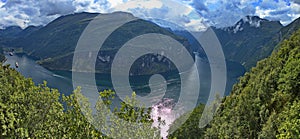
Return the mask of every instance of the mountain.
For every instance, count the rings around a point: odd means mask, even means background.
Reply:
[[[25,37],[19,38],[10,44],[14,47],[22,47],[27,54],[41,60],[42,59],[58,56],[68,53],[73,49],[74,49],[81,34],[83,30],[87,25],[97,14],[82,13],[80,14],[63,16],[58,18],[44,27],[29,35]]]
[[[248,69],[253,66],[254,66],[257,61],[257,60],[261,60],[269,56],[273,51],[277,51],[277,50],[283,41],[284,40],[289,38],[293,33],[299,29],[300,29],[300,18],[298,18],[288,25],[284,27],[283,27],[275,34],[272,37],[260,50],[253,55],[253,59],[251,59],[249,60],[250,66],[248,66]]]
[[[23,48],[24,52],[38,60],[40,64],[49,69],[56,70],[70,70],[73,56],[73,51],[82,32],[91,20],[99,14],[96,13],[78,13],[60,17],[50,23],[44,27],[29,27],[26,29],[17,33],[12,33],[15,39],[4,39],[0,45]],[[246,16],[233,26],[225,28],[218,28],[212,27],[220,41],[227,61],[237,62],[245,67],[249,71],[256,63],[258,61],[269,56],[282,40],[290,36],[292,32],[300,27],[299,18],[286,27],[282,26],[279,21],[271,21],[257,17],[259,16]],[[138,36],[138,34],[151,33],[159,33],[171,36],[186,46],[190,53],[195,52],[199,52],[205,55],[205,53],[198,42],[193,38],[189,32],[172,30],[168,28],[163,28],[149,21],[139,20],[136,22],[128,23],[121,28],[115,31],[114,36],[110,36],[106,44],[108,46],[104,56],[99,57],[97,66],[103,71],[98,71],[106,73],[110,69],[106,69],[111,65],[111,60],[116,52],[121,47],[120,45],[130,38]],[[147,68],[158,66],[148,64],[152,62],[146,62],[138,61],[137,63],[143,65],[149,65]],[[122,16],[134,16],[127,13],[118,12],[109,14],[107,15],[119,14]],[[172,64],[168,61],[163,63],[167,65],[164,69],[171,66],[174,69]],[[135,69],[136,72],[143,70],[145,72],[151,72],[145,69]]]
[[[0,45],[8,47],[11,47],[11,43],[12,44],[18,40],[18,38],[23,38],[40,29],[43,26],[30,26],[24,29],[21,28],[17,26],[11,26],[4,29],[0,30]]]
[[[4,29],[0,29],[0,44],[1,44],[0,46],[5,44],[5,43],[14,39],[17,38],[17,34],[21,32],[23,30],[20,27],[16,26],[10,26],[12,27],[8,27]]]
[[[15,35],[18,37],[22,38],[26,37],[32,33],[36,31],[37,31],[43,27],[44,26],[29,26],[17,34]]]
[[[240,79],[240,83],[236,84],[230,96],[226,97],[220,107],[206,134],[208,138],[224,137],[233,138],[298,138],[300,135],[299,121],[300,117],[299,113],[300,109],[300,96],[299,92],[300,88],[300,29],[297,32],[293,34],[291,38],[282,42],[278,51],[273,53],[270,57],[259,62],[256,67]]]
[[[214,28],[214,30],[219,39],[219,40],[222,45],[225,55],[225,57],[229,60],[237,62],[245,66],[248,71],[255,66],[258,61],[263,59],[269,56],[280,44],[283,40],[289,38],[291,35],[293,33],[300,28],[300,17],[288,25],[286,26],[282,26],[279,21],[271,21],[264,19],[262,19],[256,16],[246,16],[235,24],[234,26],[220,29],[221,28]]]
[[[289,38],[294,32],[300,29],[300,18],[299,18],[295,20],[290,24],[282,28],[273,38],[271,42],[273,42],[268,45],[276,46],[275,49],[279,47],[277,46],[280,46],[280,42],[282,42],[282,40]]]
[[[243,65],[248,71],[255,66],[258,61],[263,59],[269,56],[277,47],[281,41],[289,37],[295,31],[300,28],[300,18],[286,26],[284,26],[278,21],[271,21],[261,18],[257,16],[247,16],[239,20],[235,25],[228,27],[224,28],[220,28],[212,27],[220,42],[222,46],[226,59],[229,61],[237,62]],[[204,54],[205,53],[201,46],[189,32],[178,30],[173,31],[178,35],[187,38],[192,46],[192,50],[199,52]]]
[[[281,35],[281,39],[286,39],[290,37],[294,32],[300,29],[300,18],[299,18],[295,20],[290,24],[281,29],[280,33]]]
[[[22,28],[18,26],[11,26],[4,29],[1,29],[0,32],[0,37],[16,37],[18,33],[19,34],[21,31],[22,33]]]
[[[178,118],[171,126],[170,130],[176,128],[175,132],[168,137],[173,138],[183,138],[187,137],[196,138],[299,138],[300,134],[300,116],[299,114],[300,108],[300,34],[300,29],[290,36],[290,38],[281,41],[277,51],[275,51],[267,58],[258,62],[258,64],[243,76],[240,80],[233,88],[230,95],[225,97],[222,101],[212,102],[209,109],[213,109],[219,106],[212,121],[204,128],[199,128],[199,121],[203,112],[204,106],[200,105],[192,111],[190,116],[186,122],[178,129],[176,124],[184,117]]]
[[[133,17],[132,14],[120,12],[108,14],[84,13],[79,13],[63,16],[58,18],[47,25],[32,33],[26,36],[20,37],[12,41],[9,45],[18,48],[23,48],[25,53],[37,59],[40,64],[49,69],[56,70],[71,70],[72,66],[72,60],[74,51],[80,36],[88,24],[92,20],[97,16],[128,16]],[[190,46],[188,42],[185,38],[176,35],[169,30],[161,27],[149,21],[139,19],[125,24],[113,32],[106,41],[102,49],[101,55],[99,54],[96,65],[96,71],[102,73],[109,73],[113,58],[119,48],[129,40],[140,35],[148,33],[157,33],[169,36],[173,38],[188,48]],[[143,68],[132,69],[133,74],[143,74],[155,72],[154,69],[161,72],[176,69],[172,62],[164,58],[163,59],[153,56],[147,56],[140,59],[145,59],[144,61],[140,60],[136,61],[137,64],[144,65],[146,66]],[[157,69],[154,68],[159,66],[158,64],[162,65]],[[193,54],[191,49],[189,53]]]
[[[256,62],[268,56],[271,52],[263,52],[265,48],[267,43],[271,40],[274,35],[278,33],[283,26],[281,25],[279,21],[271,21],[264,19],[262,19],[256,16],[246,16],[246,17],[237,22],[234,26],[225,28],[214,28],[215,33],[218,37],[223,49],[226,59],[238,62],[243,65],[248,69],[255,66]]]

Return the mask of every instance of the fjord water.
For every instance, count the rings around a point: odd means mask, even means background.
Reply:
[[[37,84],[41,84],[45,81],[47,81],[47,85],[52,88],[56,88],[62,93],[66,95],[70,95],[73,91],[72,80],[72,73],[68,71],[51,71],[37,64],[34,60],[27,56],[22,54],[16,54],[18,55],[10,56],[6,55],[7,60],[4,64],[9,64],[19,72],[26,77],[31,78]],[[199,72],[200,80],[200,84],[199,103],[205,103],[211,86],[210,83],[210,72],[209,63],[198,57],[197,65]],[[166,94],[166,98],[171,98],[176,100],[180,94],[180,78],[176,72],[171,72],[162,74],[167,77],[168,87]],[[226,95],[228,95],[233,85],[237,80],[238,77],[244,74],[244,69],[237,63],[227,62],[227,77],[228,79],[226,87]],[[134,91],[139,95],[143,96],[147,95],[150,91],[149,87],[148,82],[150,76],[135,76],[130,78],[131,84]],[[110,80],[110,75],[106,74],[95,74],[96,82],[98,90],[101,91],[105,89],[112,89],[112,85]],[[19,68],[15,68],[15,62],[19,62]],[[89,88],[90,84],[85,84],[81,87]],[[94,96],[89,92],[83,92],[89,96]],[[86,76],[87,73],[80,73],[81,76]],[[193,95],[189,97],[194,97]],[[83,83],[86,81],[82,81]],[[156,90],[151,90],[152,91]]]
[[[7,61],[3,64],[10,64],[10,67],[15,69],[19,72],[24,76],[28,78],[32,78],[35,84],[41,84],[44,82],[42,81],[47,81],[47,85],[52,88],[55,88],[67,95],[71,94],[72,89],[73,90],[71,82],[71,79],[54,73],[55,72],[50,71],[39,65],[32,59],[27,56],[23,54],[16,54],[12,56],[6,55]],[[19,65],[19,68],[15,68],[15,64],[17,61]]]
[[[6,55],[7,59],[5,64],[9,64],[19,72],[26,77],[31,78],[36,84],[40,84],[47,80],[47,85],[52,88],[56,88],[62,93],[66,95],[70,95],[73,89],[72,82],[72,73],[68,71],[50,71],[39,65],[32,59],[25,55],[18,55],[10,56]],[[172,108],[177,101],[181,94],[180,90],[181,88],[180,77],[178,73],[174,72],[168,73],[163,73],[163,77],[167,77],[167,91],[163,100],[159,103],[153,106],[153,111],[151,115],[155,118],[160,117],[167,123],[162,128],[161,133],[163,137],[167,137],[167,130],[169,129],[169,125],[177,118],[182,114],[172,113]],[[208,98],[211,85],[211,78],[210,73],[209,63],[201,58],[196,57],[197,67],[199,71],[200,83],[200,90],[198,99],[198,103],[206,103],[207,98]],[[138,95],[145,96],[151,91],[159,92],[161,90],[151,90],[148,85],[150,76],[134,76],[130,77],[131,87]],[[233,62],[227,62],[227,80],[226,95],[228,95],[233,85],[237,80],[238,77],[244,74],[244,70],[241,65]],[[110,75],[106,74],[95,74],[95,77],[98,91],[101,91],[105,89],[113,89],[111,82]],[[83,80],[81,81],[84,86],[81,86],[83,90],[87,90],[87,92],[82,92],[85,96],[89,98],[90,102],[92,103],[91,106],[95,106],[98,96],[97,92],[89,91],[92,85],[93,84],[88,84]],[[113,102],[113,106],[118,106],[121,99],[117,97]],[[19,68],[15,68],[15,62],[19,62]],[[88,73],[80,73],[79,76],[87,76]],[[154,96],[152,99],[155,101],[160,98]],[[191,99],[196,96],[184,96],[186,97],[190,97]],[[161,85],[159,82],[155,86]],[[154,124],[158,124],[156,120]]]

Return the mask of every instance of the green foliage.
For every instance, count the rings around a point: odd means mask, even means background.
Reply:
[[[189,139],[204,138],[204,134],[207,128],[206,124],[210,122],[210,121],[213,116],[212,114],[217,110],[221,100],[219,94],[216,94],[216,99],[210,103],[206,110],[205,105],[201,104],[199,105],[192,111],[184,114],[173,122],[168,131],[169,133],[173,133],[168,136],[168,138],[184,139],[188,138]],[[183,120],[185,122],[182,124]],[[183,124],[180,126],[178,125]],[[203,126],[205,127],[200,127]]]
[[[215,117],[204,135],[208,138],[286,138],[299,138],[300,135],[299,130],[299,109],[300,105],[299,100],[300,96],[299,92],[300,88],[300,29],[288,40],[283,42],[278,52],[275,52],[268,58],[259,62],[256,67],[240,79],[240,82],[234,86],[231,95],[225,98]]]
[[[0,47],[0,64],[1,66],[3,62],[4,63],[6,59],[6,58],[3,54],[3,49],[4,48]]]
[[[299,100],[295,100],[290,106],[285,108],[284,110],[279,116],[280,123],[279,126],[277,138],[283,138],[281,139],[292,138],[300,138],[300,112],[300,102]]]
[[[101,137],[101,134],[90,125],[81,113],[79,106],[73,95],[67,97],[63,96],[65,102],[61,102],[58,90],[48,88],[45,83],[36,87],[31,79],[26,79],[17,72],[7,66],[0,67],[0,123],[0,137],[25,138],[71,138],[75,137],[82,138],[88,138]],[[66,108],[65,110],[62,103],[66,103]],[[78,93],[78,90],[74,91]]]
[[[105,138],[109,137],[118,138],[160,138],[159,132],[159,128],[152,127],[153,120],[150,115],[151,109],[136,106],[143,106],[136,99],[135,93],[117,108],[112,111],[110,109],[115,93],[109,89],[100,93],[99,100],[95,107],[97,113],[93,114],[87,98],[80,91],[80,89],[75,90],[73,95],[69,96],[60,96],[58,90],[48,88],[46,84],[35,86],[31,79],[26,79],[17,72],[7,66],[0,66],[0,138]],[[169,136],[171,138],[300,138],[300,114],[299,116],[300,106],[300,30],[288,40],[282,42],[278,51],[273,53],[270,57],[259,62],[255,68],[253,68],[241,78],[239,83],[235,85],[230,96],[226,97],[219,108],[212,122],[204,129],[199,128],[199,120],[204,107],[201,105],[191,112],[191,115],[184,124]],[[61,29],[69,26],[63,18],[59,18],[53,23],[49,25]],[[82,28],[89,20],[83,13],[79,23]],[[175,121],[170,130],[177,128],[177,123],[181,120],[180,118]],[[71,21],[78,20],[72,16],[66,16]],[[138,29],[144,27],[138,25]],[[105,135],[98,131],[104,131]],[[126,30],[120,30],[126,32]]]
[[[110,104],[111,106],[111,101],[114,96],[114,92],[110,90],[105,91],[100,93],[100,98],[98,98],[103,100],[102,101],[98,101],[96,105],[97,114],[95,115],[94,124],[96,128],[102,130],[108,136],[114,138],[155,138],[160,139],[160,134],[159,127],[152,127],[153,121],[151,118],[151,109],[143,107],[136,99],[136,95],[137,94],[133,93],[131,98],[127,97],[124,103],[123,101],[120,108],[116,107],[112,113],[109,108]],[[134,107],[138,105],[140,107]]]
[[[72,95],[68,96],[62,95],[60,98],[60,93],[55,89],[48,88],[46,82],[40,86],[35,86],[31,79],[27,79],[22,76],[18,72],[6,65],[7,66],[0,66],[0,133],[0,138],[105,138],[109,137],[120,138],[160,138],[159,129],[160,128],[152,127],[153,120],[151,118],[151,109],[142,107],[133,107],[141,105],[136,100],[136,96],[134,92],[132,97],[126,99],[126,104],[124,101],[120,107],[111,112],[110,109],[104,109],[111,106],[115,93],[109,89],[100,93],[99,100],[95,108],[98,111],[93,115],[89,100],[80,92],[80,88],[76,89]],[[105,131],[106,135],[104,135],[99,131]]]
[[[299,138],[299,110],[300,70],[300,30],[288,40],[282,43],[280,51],[272,53],[272,56],[267,59],[260,61],[257,66],[247,73],[241,78],[239,83],[234,86],[232,94],[224,99],[218,110],[216,115],[210,125],[204,128],[199,128],[199,122],[202,115],[204,106],[200,105],[191,112],[184,115],[176,120],[170,127],[169,132],[175,129],[178,129],[167,137],[172,138],[234,138]],[[178,123],[190,114],[190,116],[184,124],[179,127]],[[214,107],[215,103],[211,106]]]
[[[80,88],[77,88],[72,95],[68,96],[62,96],[63,100],[63,103],[67,104],[64,113],[63,121],[62,121],[64,125],[63,130],[64,132],[63,137],[66,138],[104,138],[104,136],[97,130],[95,128],[91,123],[90,118],[91,115],[87,114],[88,113],[92,114],[91,113],[91,111],[81,111],[85,109],[81,109],[84,108],[89,107],[89,103],[85,97],[80,93]],[[83,102],[81,101],[85,102],[82,104],[78,102]]]
[[[4,55],[0,54],[0,64],[4,63],[6,59]]]
[[[173,133],[168,136],[168,138],[187,139],[201,138],[201,135],[203,135],[205,130],[206,129],[200,128],[199,127],[199,122],[202,115],[202,113],[204,109],[204,105],[202,104],[201,104],[195,108],[192,112],[184,114],[179,118],[174,121],[170,127],[169,132],[173,130],[175,130]],[[180,123],[182,122],[179,120],[185,119],[186,116],[189,116],[187,120],[178,128],[179,125],[176,124]]]

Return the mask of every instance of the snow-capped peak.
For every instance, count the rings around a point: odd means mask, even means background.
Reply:
[[[249,23],[250,25],[250,26],[258,28],[258,26],[259,28],[262,20],[263,22],[263,19],[262,19],[257,16],[247,16],[245,17],[241,20],[245,23]]]
[[[247,16],[243,18],[237,22],[234,26],[227,28],[223,29],[227,31],[233,31],[231,32],[236,33],[240,31],[243,31],[247,26],[258,28],[261,26],[261,22],[266,20],[264,19],[262,19],[257,16]]]

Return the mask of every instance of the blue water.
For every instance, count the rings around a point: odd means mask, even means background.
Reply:
[[[47,85],[52,88],[56,88],[62,93],[66,95],[70,95],[73,89],[72,80],[72,72],[66,71],[50,71],[39,65],[32,59],[25,55],[18,55],[10,56],[6,55],[7,59],[6,64],[10,64],[12,68],[14,68],[26,77],[31,78],[36,84],[40,84],[47,80]],[[197,64],[201,81],[200,86],[200,94],[198,98],[198,103],[205,103],[207,99],[210,89],[211,84],[210,83],[211,80],[209,64],[200,60]],[[171,98],[177,100],[180,95],[180,89],[181,85],[180,81],[179,74],[175,72],[163,73],[163,75],[167,80],[167,91],[164,98]],[[237,63],[227,62],[227,67],[228,77],[227,83],[226,90],[225,94],[228,95],[234,83],[236,83],[238,78],[239,77],[244,74],[245,71],[243,67]],[[138,95],[143,96],[147,95],[150,91],[148,83],[150,76],[134,76],[130,78],[131,87]],[[110,74],[97,74],[95,75],[98,91],[102,91],[106,89],[113,89],[110,79]],[[95,98],[91,101],[96,101],[97,97],[97,92],[82,92],[90,98]],[[89,88],[92,84],[85,84],[84,80],[81,81],[83,83],[85,88]],[[19,68],[15,68],[15,62],[19,62]],[[89,73],[80,73],[80,76],[85,76]],[[190,98],[195,97],[193,96],[189,96]],[[118,101],[121,99],[115,99]]]

